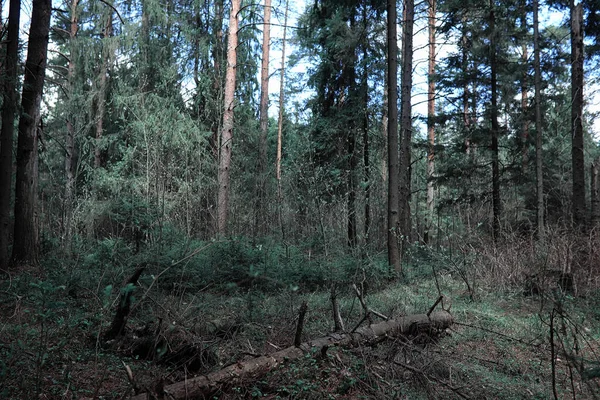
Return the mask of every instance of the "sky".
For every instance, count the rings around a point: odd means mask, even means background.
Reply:
[[[425,129],[421,122],[427,114],[427,78],[428,56],[428,32],[425,26],[427,22],[424,15],[418,15],[414,29],[415,34],[413,46],[415,50],[413,58],[413,85],[412,94],[413,116],[424,135]],[[281,65],[281,39],[284,31],[278,26],[273,26],[271,30],[272,40],[270,71],[272,75],[269,82],[270,100],[269,114],[275,118],[278,112],[279,80],[279,73],[273,74],[274,70],[278,72]],[[600,85],[586,85],[586,98],[588,111],[600,112]],[[559,25],[564,19],[566,13],[542,9],[540,19],[540,26]],[[306,0],[291,0],[290,5],[290,12],[288,20],[288,26],[296,26],[297,20],[306,8]],[[454,50],[454,46],[450,44],[442,44],[438,43],[436,47],[436,56],[438,60],[442,59],[450,52]],[[283,25],[283,11],[273,14],[272,20],[274,24]],[[592,128],[595,138],[600,141],[600,118]],[[273,5],[276,10],[284,10],[284,0],[273,0]],[[297,72],[303,72],[309,65],[301,64],[289,73]],[[294,47],[288,43],[286,50],[286,58],[294,53]],[[310,91],[306,89],[300,99],[309,97]],[[288,28],[288,40],[291,33]],[[399,37],[402,30],[398,29]]]

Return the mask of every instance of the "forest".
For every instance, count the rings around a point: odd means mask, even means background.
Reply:
[[[598,399],[600,393],[600,0],[260,0],[5,0],[0,1],[0,398],[14,399]]]

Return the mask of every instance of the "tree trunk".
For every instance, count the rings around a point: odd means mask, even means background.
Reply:
[[[6,56],[4,67],[2,119],[0,138],[0,270],[8,268],[10,255],[9,251],[10,233],[10,203],[12,190],[13,152],[14,121],[17,108],[17,97],[16,88],[18,72],[18,40],[20,21],[20,0],[11,0],[9,8]]]
[[[501,210],[500,187],[499,158],[499,149],[498,142],[499,128],[498,117],[497,94],[497,76],[496,47],[495,10],[494,0],[490,0],[490,59],[491,81],[491,140],[492,162],[492,205],[493,213],[492,230],[493,240],[497,242],[500,232],[500,218]]]
[[[72,115],[69,115],[66,122],[65,149],[65,178],[64,218],[63,227],[64,231],[63,246],[68,251],[71,245],[71,225],[73,214],[74,191],[75,185],[75,129],[72,119]],[[69,99],[66,101],[72,101],[75,70],[76,66],[75,61],[74,43],[78,30],[78,13],[77,15],[78,0],[72,0],[71,6],[70,27],[69,37],[70,45],[70,50],[68,67],[67,86]],[[69,109],[73,109],[72,105]]]
[[[240,10],[240,4],[241,0],[232,0],[232,6],[230,14],[228,39],[226,79],[224,93],[224,110],[219,149],[220,155],[219,159],[218,182],[219,186],[218,190],[217,211],[217,232],[220,237],[226,236],[228,219],[230,187],[230,172],[233,137],[235,94],[237,59],[238,31],[238,14]]]
[[[279,222],[282,234],[282,240],[285,240],[285,233],[282,212],[283,214],[283,197],[281,181],[282,142],[284,106],[284,90],[285,68],[286,37],[287,33],[287,25],[289,6],[289,0],[286,0],[284,19],[282,46],[282,53],[280,77],[279,107],[278,124],[277,145],[276,168],[277,191],[278,199],[278,208]]]
[[[397,34],[396,25],[397,21],[396,0],[388,0],[387,7],[388,18],[387,23],[388,77],[387,87],[388,89],[388,126],[387,133],[388,155],[388,204],[387,239],[388,261],[390,266],[398,273],[402,273],[399,245],[399,167],[398,131],[397,86]]]
[[[537,234],[539,239],[543,239],[545,235],[544,210],[543,177],[542,130],[541,97],[541,76],[540,59],[539,36],[539,0],[533,0],[533,7],[534,41],[534,63],[535,107],[536,145],[536,191],[537,203],[536,208]]]
[[[435,167],[435,90],[436,36],[436,0],[429,0],[428,17],[429,42],[428,79],[428,117],[427,121],[428,137],[427,172],[427,196],[426,200],[427,210],[424,237],[425,244],[428,244],[430,240],[430,234],[434,212],[434,182],[433,182]]]
[[[413,46],[414,4],[414,0],[404,0],[402,52],[401,100],[401,140],[400,163],[400,176],[399,180],[400,186],[399,202],[400,218],[400,232],[403,244],[409,241],[411,234],[411,214],[410,210],[411,196],[411,180],[412,172],[411,161],[412,127],[412,107],[411,102],[412,90]]]
[[[453,317],[448,313],[444,311],[432,313],[431,315],[421,314],[402,317],[396,320],[390,320],[360,328],[353,332],[342,334],[334,334],[303,343],[299,346],[292,346],[272,354],[260,356],[244,362],[235,363],[219,371],[172,384],[164,387],[164,392],[169,393],[169,397],[175,399],[207,398],[224,387],[238,385],[252,379],[256,379],[269,371],[286,362],[298,359],[308,354],[318,354],[325,355],[328,348],[335,346],[345,347],[375,343],[393,335],[414,335],[448,329],[453,323]],[[143,393],[132,398],[132,400],[147,400],[154,398],[154,394]]]
[[[598,184],[598,177],[599,173],[598,160],[591,164],[590,184],[591,200],[591,227],[593,228],[597,226],[600,221],[600,194]]]
[[[103,123],[105,114],[105,110],[107,83],[109,66],[111,61],[111,54],[110,45],[108,41],[112,34],[112,7],[108,12],[108,18],[103,30],[102,53],[102,61],[100,69],[98,85],[98,93],[96,117],[96,125],[95,129],[96,141],[94,155],[94,168],[97,169],[102,167],[101,144],[103,133]],[[147,75],[145,79],[149,79]]]
[[[521,171],[523,178],[527,172],[527,168],[529,161],[529,128],[530,124],[529,115],[528,95],[529,89],[527,80],[529,76],[527,67],[528,63],[528,44],[524,43],[522,46],[522,62],[524,66],[524,70],[521,79],[521,112],[522,124],[521,141],[522,146],[521,150],[522,162],[522,167]],[[524,31],[527,30],[527,14],[523,12],[521,23]]]
[[[263,31],[262,54],[261,79],[260,110],[260,131],[259,156],[257,180],[257,187],[258,195],[256,199],[255,210],[255,216],[256,234],[265,234],[268,215],[265,211],[268,203],[266,197],[267,167],[267,144],[268,132],[269,78],[269,62],[270,38],[271,0],[265,0],[264,9]]]
[[[51,12],[51,0],[32,0],[32,13],[22,97],[22,106],[23,112],[19,121],[19,130],[17,150],[17,163],[14,243],[12,257],[12,264],[17,265],[37,265],[38,261],[39,245],[38,228],[36,211],[37,199],[38,167],[38,128],[40,121],[40,105],[44,85]]]
[[[573,203],[573,223],[575,228],[583,228],[585,224],[586,216],[585,181],[584,149],[583,128],[583,93],[584,88],[583,41],[583,10],[581,2],[575,6],[571,0],[571,64],[572,68],[571,73],[571,118],[572,140],[572,163],[573,185],[572,201]]]
[[[364,232],[365,243],[369,243],[369,236],[371,225],[371,212],[370,208],[371,186],[371,175],[369,137],[369,87],[368,82],[369,76],[367,64],[365,64],[364,68],[363,83],[362,81],[364,99],[363,124],[362,128],[363,134],[363,154],[364,176],[365,185],[364,189],[365,195],[364,218]],[[363,27],[366,33],[368,26],[367,11],[366,6],[363,10]],[[368,43],[363,43],[363,60],[368,60]]]

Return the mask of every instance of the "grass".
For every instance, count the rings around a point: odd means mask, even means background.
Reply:
[[[561,398],[597,398],[599,379],[592,374],[600,355],[600,292],[590,287],[585,296],[523,296],[513,276],[501,284],[492,281],[484,263],[461,264],[460,271],[441,254],[413,255],[403,280],[390,281],[383,260],[357,261],[349,257],[320,259],[304,254],[301,248],[257,247],[242,240],[233,244],[219,243],[174,268],[168,266],[185,252],[171,249],[172,257],[128,256],[126,243],[104,242],[67,266],[57,257],[49,257],[43,273],[25,270],[0,282],[0,397],[8,399],[45,398],[52,399],[83,398],[123,399],[133,394],[133,386],[142,391],[154,391],[158,381],[168,384],[292,345],[301,301],[308,301],[308,314],[304,326],[303,341],[327,335],[333,328],[329,287],[336,285],[341,314],[349,330],[362,320],[362,311],[350,284],[362,285],[368,306],[388,316],[395,316],[426,312],[441,294],[445,295],[444,307],[452,312],[457,324],[437,338],[392,338],[372,346],[329,350],[325,358],[312,354],[281,366],[253,382],[224,390],[217,398],[378,399],[450,399],[454,398],[535,399]],[[119,298],[120,287],[137,264],[151,260],[134,295],[134,311],[129,320],[125,340],[103,344],[100,336],[109,326]],[[196,350],[176,362],[166,363],[166,355],[174,353],[185,344]],[[134,381],[129,381],[125,365],[132,369]],[[553,346],[549,338],[551,324],[554,332]],[[552,350],[556,356],[553,381]],[[492,276],[502,276],[495,268]]]

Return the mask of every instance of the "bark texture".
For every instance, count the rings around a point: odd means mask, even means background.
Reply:
[[[8,26],[6,50],[6,57],[4,66],[4,73],[2,117],[2,126],[0,136],[0,270],[8,268],[10,257],[9,247],[11,230],[10,217],[10,203],[12,190],[13,152],[14,121],[17,108],[17,97],[16,88],[18,69],[18,41],[20,18],[20,0],[11,0],[9,7]]]
[[[17,167],[15,201],[15,218],[14,243],[12,257],[12,263],[16,265],[34,265],[38,264],[39,242],[37,214],[38,158],[38,129],[40,122],[40,107],[45,77],[51,13],[51,0],[33,0],[32,5],[32,13],[22,97],[22,114],[19,121],[19,129],[17,149]]]
[[[211,394],[225,386],[236,385],[248,380],[256,378],[284,363],[301,357],[308,353],[316,352],[324,355],[328,347],[337,346],[348,347],[376,342],[390,336],[397,335],[411,335],[426,332],[446,329],[452,325],[453,321],[451,314],[444,312],[435,312],[428,316],[424,314],[413,315],[360,328],[353,332],[344,334],[333,334],[306,342],[297,347],[293,346],[269,355],[265,355],[243,362],[239,362],[214,373],[200,376],[166,386],[162,394],[165,398],[180,399],[195,399],[210,398]],[[150,400],[153,395],[145,393],[133,397],[132,400]]]
[[[497,96],[497,68],[496,51],[497,41],[495,23],[495,8],[493,0],[490,0],[490,58],[491,80],[491,108],[490,112],[491,124],[491,141],[492,163],[492,232],[494,241],[498,240],[500,233],[500,219],[501,209],[500,186],[499,155],[498,139],[499,131]]]
[[[390,266],[397,272],[401,272],[401,263],[398,239],[399,239],[399,161],[398,120],[397,97],[398,99],[397,86],[397,32],[396,25],[397,19],[396,0],[388,0],[387,7],[387,13],[388,17],[387,26],[387,39],[388,61],[387,76],[388,74],[387,90],[388,103],[387,128],[388,162],[388,205],[387,238],[388,260]]]
[[[434,213],[434,182],[433,182],[435,167],[435,87],[436,39],[436,0],[429,0],[428,17],[429,43],[428,78],[428,116],[427,120],[428,138],[427,171],[427,195],[426,199],[427,211],[427,218],[425,226],[424,239],[424,243],[429,243]]]
[[[572,147],[572,165],[573,187],[572,200],[573,206],[573,223],[576,228],[581,228],[585,225],[586,215],[585,182],[584,147],[583,130],[583,92],[584,88],[583,39],[583,9],[581,3],[577,5],[572,5],[571,12],[571,109]]]
[[[218,182],[219,186],[218,190],[217,211],[217,232],[220,237],[226,236],[227,230],[229,207],[230,183],[230,171],[233,137],[235,94],[237,59],[238,31],[238,14],[240,10],[241,0],[232,0],[232,8],[230,13],[229,24],[226,77],[224,93],[224,108],[222,129],[220,136]]]
[[[265,213],[268,203],[266,197],[267,167],[267,151],[269,94],[268,90],[269,80],[270,29],[271,11],[271,0],[265,0],[264,5],[263,33],[262,50],[261,79],[260,108],[260,137],[258,170],[258,195],[256,200],[255,215],[256,234],[264,234],[266,230],[268,214]]]
[[[537,203],[536,207],[537,221],[537,233],[539,238],[543,239],[545,235],[544,210],[543,177],[542,131],[541,96],[541,75],[540,58],[539,35],[539,0],[533,0],[533,7],[534,41],[534,52],[535,106],[536,152],[536,191]]]
[[[401,139],[400,162],[400,172],[399,183],[400,187],[399,198],[399,209],[400,213],[399,218],[401,240],[403,244],[409,240],[411,233],[411,212],[410,208],[411,198],[411,178],[412,174],[411,159],[412,137],[412,106],[411,102],[412,90],[413,46],[414,6],[414,0],[404,0],[403,22],[402,55],[401,96]],[[402,258],[402,249],[400,255]]]

